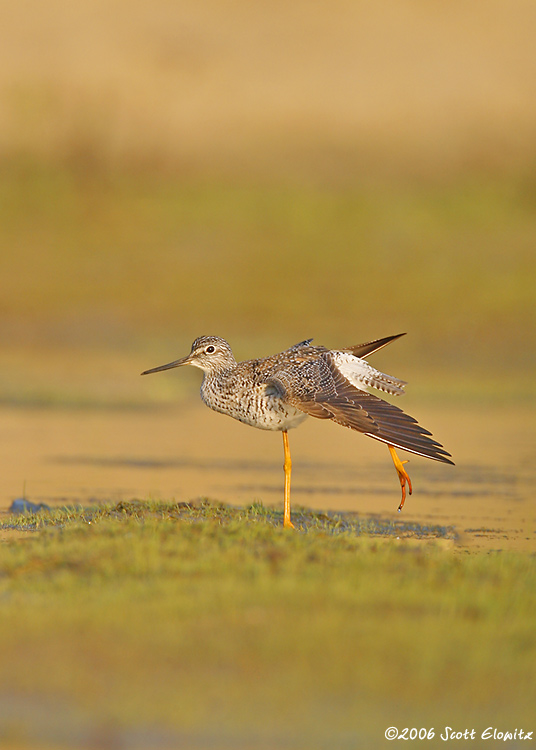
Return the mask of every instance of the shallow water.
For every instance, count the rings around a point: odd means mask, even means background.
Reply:
[[[279,435],[250,428],[208,410],[202,404],[190,402],[176,407],[130,411],[0,408],[0,446],[3,462],[0,509],[5,512],[14,499],[24,494],[29,500],[55,505],[138,498],[189,500],[206,497],[239,505],[259,501],[267,505],[282,504],[282,442]],[[463,548],[536,550],[536,505],[532,497],[536,474],[533,460],[535,411],[517,406],[445,408],[429,407],[409,410],[442,441],[457,462],[455,467],[407,455],[414,491],[400,515],[397,511],[401,491],[386,446],[333,424],[311,419],[289,434],[293,462],[292,503],[322,510],[343,510],[426,524],[455,526]]]

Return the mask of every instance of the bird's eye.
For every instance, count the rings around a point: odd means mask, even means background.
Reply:
[[[205,351],[207,352],[205,353],[213,353],[215,351],[215,347],[212,345],[208,346]]]

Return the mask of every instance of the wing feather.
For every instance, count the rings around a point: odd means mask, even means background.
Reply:
[[[328,350],[314,356],[295,362],[293,369],[286,367],[274,373],[270,380],[284,399],[300,410],[312,416],[323,419],[330,418],[336,423],[360,432],[372,438],[422,456],[450,464],[449,454],[440,443],[432,439],[429,431],[420,426],[415,419],[390,403],[354,386],[338,369],[335,358]]]
[[[341,351],[347,352],[357,357],[362,358],[379,350],[395,340],[405,335],[407,335],[404,333],[390,336],[369,342],[344,348]]]

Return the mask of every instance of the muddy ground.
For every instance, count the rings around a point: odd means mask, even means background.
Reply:
[[[259,501],[269,506],[282,503],[282,441],[278,434],[254,430],[215,413],[194,401],[174,407],[121,410],[2,408],[0,412],[0,450],[3,466],[0,487],[0,510],[5,513],[14,499],[23,496],[55,507],[67,504],[153,498],[193,501],[205,497],[239,505]],[[472,549],[534,550],[536,546],[536,506],[532,495],[536,474],[532,458],[534,413],[520,406],[507,405],[491,409],[484,406],[451,408],[429,407],[412,412],[452,453],[457,466],[453,467],[407,455],[414,491],[400,516],[397,512],[400,486],[384,445],[334,425],[311,419],[289,434],[293,462],[292,503],[316,509],[354,511],[361,514],[456,527],[461,547]]]

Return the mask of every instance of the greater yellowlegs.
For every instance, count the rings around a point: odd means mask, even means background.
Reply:
[[[380,372],[369,365],[364,358],[405,334],[398,334],[351,347],[331,350],[321,346],[312,346],[309,338],[278,354],[264,358],[237,362],[229,345],[224,339],[214,336],[203,336],[196,339],[186,357],[146,371],[142,375],[158,372],[185,365],[192,365],[204,371],[200,397],[210,408],[257,428],[282,432],[284,449],[284,527],[292,527],[290,509],[291,460],[288,439],[288,429],[298,426],[308,415],[322,419],[328,419],[387,444],[401,484],[402,497],[398,510],[404,506],[407,485],[410,495],[412,491],[411,480],[394,448],[399,448],[424,457],[450,464],[449,455],[437,441],[431,439],[431,433],[418,425],[417,421],[395,406],[368,392],[367,388],[372,387],[393,395],[402,395],[406,382]]]

